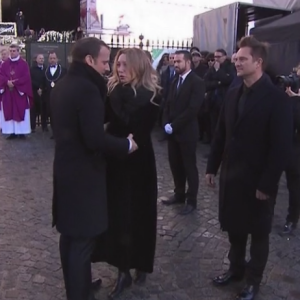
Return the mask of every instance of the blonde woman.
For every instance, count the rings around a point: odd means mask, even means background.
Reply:
[[[109,229],[100,239],[94,255],[93,261],[104,261],[118,268],[118,277],[115,285],[109,296],[112,299],[119,295],[125,288],[130,286],[132,282],[130,270],[135,269],[135,283],[139,284],[145,281],[147,273],[152,273],[153,269],[156,241],[156,227],[157,179],[155,157],[151,137],[151,133],[157,118],[160,88],[157,76],[145,52],[139,49],[132,48],[119,51],[115,59],[112,75],[108,82],[107,119],[108,124],[107,132],[117,137],[126,137],[132,132],[139,149],[125,160],[107,159],[107,186]]]

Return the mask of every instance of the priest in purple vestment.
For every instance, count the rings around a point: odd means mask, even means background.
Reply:
[[[2,63],[0,70],[0,83],[1,105],[1,109],[0,114],[2,130],[2,134],[9,134],[8,139],[13,139],[18,137],[25,138],[25,135],[31,133],[30,118],[30,109],[32,102],[33,95],[32,94],[32,87],[29,66],[20,56],[20,50],[18,45],[11,45],[9,50],[10,54],[9,59]]]

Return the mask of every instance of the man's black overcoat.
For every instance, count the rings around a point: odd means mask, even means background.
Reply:
[[[220,116],[215,136],[212,145],[207,167],[207,174],[216,174],[221,164],[219,199],[219,221],[223,230],[238,233],[269,233],[271,228],[275,199],[281,175],[286,166],[288,158],[291,152],[293,130],[291,101],[287,95],[272,84],[265,74],[250,90],[243,113],[239,119],[237,115],[238,103],[243,86],[241,85],[228,91]],[[264,201],[256,199],[256,189],[270,196],[269,200]]]

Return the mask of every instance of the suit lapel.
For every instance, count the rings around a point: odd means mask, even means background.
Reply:
[[[178,98],[184,90],[188,87],[189,87],[189,81],[191,80],[192,72],[190,72],[185,79],[177,91],[177,88],[178,80],[176,80],[176,87],[175,85],[176,93],[176,98]]]

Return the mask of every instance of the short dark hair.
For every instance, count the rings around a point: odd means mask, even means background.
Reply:
[[[225,56],[227,56],[227,53],[224,49],[220,48],[221,49],[218,49],[214,52],[218,52],[221,53]]]
[[[268,55],[269,45],[266,43],[258,41],[257,39],[252,36],[248,36],[242,38],[239,43],[239,48],[243,48],[247,47],[251,49],[251,56],[256,59],[261,58],[262,60],[262,65],[264,71],[267,65]]]
[[[83,62],[86,56],[89,55],[94,59],[98,59],[97,58],[102,47],[107,47],[105,48],[109,49],[109,47],[106,43],[99,39],[94,37],[87,37],[79,40],[74,44],[71,54],[72,54],[72,61]]]
[[[175,52],[175,55],[181,55],[181,53],[184,57],[184,60],[187,61],[193,62],[192,61],[192,56],[190,52],[186,50],[179,50]]]
[[[49,51],[48,55],[50,56],[52,54],[58,55],[57,54],[54,50],[50,50],[52,51]]]

